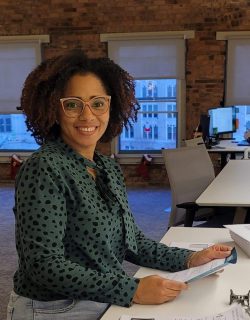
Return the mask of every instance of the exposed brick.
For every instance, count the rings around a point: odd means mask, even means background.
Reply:
[[[115,0],[111,1],[103,0],[18,0],[14,1],[0,0],[0,36],[13,35],[50,34],[51,43],[44,45],[44,57],[48,58],[75,47],[81,48],[94,57],[107,56],[107,45],[100,42],[99,33],[144,32],[182,30],[195,30],[195,38],[187,41],[186,78],[187,87],[186,98],[186,106],[187,138],[191,137],[193,130],[198,124],[200,112],[206,112],[208,108],[219,105],[223,96],[225,56],[226,50],[225,41],[216,41],[216,31],[231,31],[250,30],[250,0],[223,0],[215,1],[193,0],[156,0],[152,1],[146,0]],[[7,176],[7,167],[0,165],[0,179]],[[139,178],[131,177],[126,173],[128,182],[141,183]],[[105,145],[101,147],[107,155],[110,151],[110,145]],[[155,171],[151,181],[161,179]],[[161,172],[164,166],[157,166]],[[124,171],[132,169],[129,165]],[[164,176],[162,182],[166,181]]]

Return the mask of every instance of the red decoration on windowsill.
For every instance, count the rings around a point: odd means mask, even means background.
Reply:
[[[149,166],[152,160],[152,157],[150,155],[144,154],[138,167],[137,166],[137,171],[138,175],[145,179],[145,180],[149,180]]]
[[[10,169],[10,173],[11,179],[13,179],[14,180],[17,174],[19,169],[23,162],[23,161],[20,157],[15,154],[14,153],[11,157]]]

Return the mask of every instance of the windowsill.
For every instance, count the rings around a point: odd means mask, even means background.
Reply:
[[[116,157],[119,163],[122,164],[136,164],[140,163],[141,160],[143,155],[141,154],[117,154]],[[150,155],[152,158],[152,163],[155,164],[163,164],[163,158],[161,154],[150,154]],[[146,152],[145,153],[146,155]]]
[[[19,156],[22,160],[26,160],[32,153],[33,152],[19,152],[14,151],[12,152],[0,152],[0,163],[10,163],[11,157],[11,156],[15,154]]]
[[[139,164],[143,155],[141,154],[117,154],[116,157],[119,163],[122,164]],[[10,163],[11,157],[13,154],[17,154],[22,160],[26,160],[31,154],[33,152],[0,152],[0,163]],[[152,163],[155,164],[162,164],[164,163],[163,158],[161,154],[149,154],[152,158]]]

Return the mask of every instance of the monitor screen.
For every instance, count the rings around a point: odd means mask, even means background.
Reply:
[[[216,136],[220,134],[228,133],[232,133],[236,131],[236,109],[233,105],[228,107],[221,107],[210,109],[208,111],[208,115],[210,116],[210,120],[209,131],[210,136]]]

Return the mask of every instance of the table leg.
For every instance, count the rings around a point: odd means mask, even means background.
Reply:
[[[233,224],[244,224],[246,219],[247,213],[247,208],[243,207],[237,207],[235,211],[234,220],[233,219]]]
[[[228,153],[223,153],[225,152],[221,153],[221,169],[225,168],[224,167],[227,163],[227,159]]]

